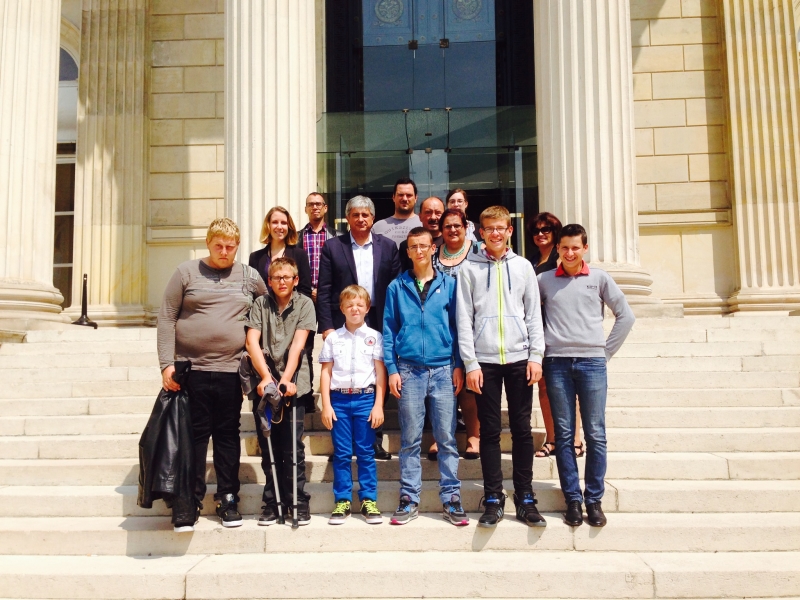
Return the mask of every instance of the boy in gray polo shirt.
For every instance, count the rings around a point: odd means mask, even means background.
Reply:
[[[257,389],[259,397],[263,396],[265,386],[274,380],[276,385],[286,385],[286,396],[300,397],[311,392],[311,381],[309,369],[299,368],[307,336],[316,329],[315,307],[311,299],[297,292],[298,270],[294,260],[282,257],[272,261],[268,271],[269,291],[257,299],[251,310],[247,326],[246,348],[254,368],[262,379]],[[293,454],[291,412],[285,408],[280,422],[274,423],[271,432],[275,464],[279,482],[281,500],[288,506],[293,505],[292,458]],[[296,411],[297,429],[297,487],[298,521],[301,526],[310,522],[309,504],[310,496],[305,490],[304,435],[305,405],[298,402]],[[269,457],[269,447],[260,427],[256,427],[262,458],[262,466],[266,479],[263,495],[264,504],[258,525],[270,525],[277,522],[278,510]],[[271,358],[274,370],[270,370],[265,360],[264,352]],[[255,414],[255,423],[259,423],[259,416]],[[254,402],[254,413],[257,407]]]
[[[581,502],[585,500],[589,525],[601,527],[607,523],[601,507],[607,461],[607,448],[605,430],[605,410],[607,391],[607,361],[618,351],[634,323],[635,318],[622,292],[609,274],[599,269],[590,269],[583,259],[588,247],[586,230],[580,225],[572,223],[562,228],[556,245],[562,263],[557,269],[538,275],[545,335],[545,356],[543,367],[555,428],[556,456],[561,486],[567,505],[565,521],[574,527],[583,523]],[[585,472],[585,494],[581,492],[577,463],[572,444],[576,422],[575,405],[577,393],[587,445]],[[603,333],[604,306],[609,307],[617,319],[607,339]]]

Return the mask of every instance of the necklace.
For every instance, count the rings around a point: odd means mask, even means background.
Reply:
[[[453,259],[458,257],[463,254],[466,249],[468,242],[466,239],[460,250],[452,254],[447,250],[447,246],[443,244],[443,252],[444,258],[449,259]]]

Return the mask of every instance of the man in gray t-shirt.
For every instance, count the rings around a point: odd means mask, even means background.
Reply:
[[[392,240],[399,247],[402,242],[406,240],[408,232],[412,229],[422,225],[418,216],[413,212],[417,199],[417,187],[413,180],[406,178],[401,178],[395,184],[393,195],[393,200],[395,207],[395,212],[393,216],[374,223],[372,232],[382,235]]]

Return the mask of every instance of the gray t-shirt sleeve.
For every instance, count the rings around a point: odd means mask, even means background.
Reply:
[[[264,318],[265,302],[263,294],[256,299],[250,311],[248,320],[245,324],[246,327],[261,331],[262,329]]]
[[[167,367],[174,364],[175,356],[175,325],[180,314],[183,300],[185,281],[180,269],[176,269],[166,286],[157,320],[157,348],[161,372]]]
[[[615,316],[615,322],[609,335],[606,340],[606,347],[605,349],[607,361],[620,349],[633,326],[635,321],[635,317],[623,293],[611,276],[606,274],[600,291],[602,300],[611,310]]]
[[[301,303],[300,308],[297,329],[302,330],[306,330],[311,332],[315,332],[317,327],[316,316],[316,311],[313,302],[308,298],[304,296],[299,297]]]

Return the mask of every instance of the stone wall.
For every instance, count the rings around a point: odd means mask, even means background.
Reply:
[[[224,194],[224,0],[151,0],[150,33],[152,49],[150,77],[150,178],[148,216],[149,307],[159,307],[165,283],[180,261],[205,255],[204,235],[208,224],[225,213]]]
[[[726,107],[724,84],[723,28],[716,0],[631,0],[637,165],[637,193],[640,215],[640,249],[642,265],[654,278],[653,291],[665,300],[684,303],[688,313],[727,310],[726,300],[735,289],[735,253],[732,226]]]

